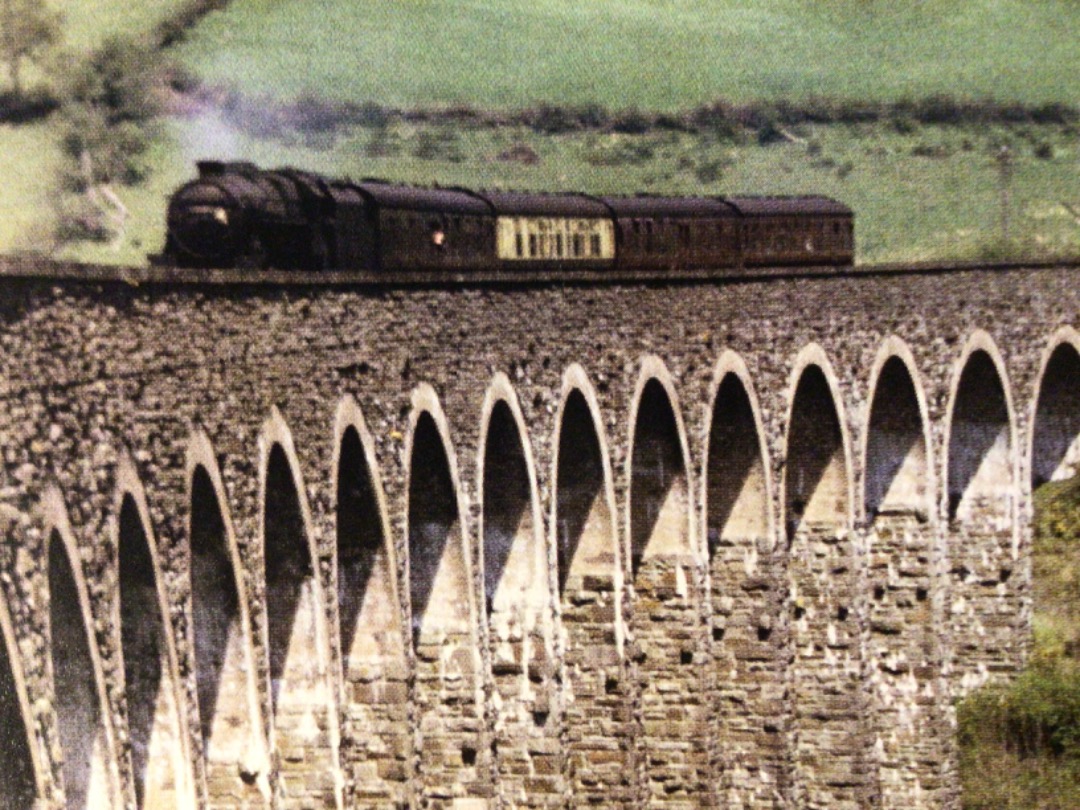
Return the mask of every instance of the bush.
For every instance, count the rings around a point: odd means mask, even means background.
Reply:
[[[457,133],[448,128],[434,129],[424,128],[418,133],[412,153],[414,157],[426,160],[440,160],[452,163],[459,163],[465,161],[465,156],[461,149]]]
[[[632,108],[618,113],[612,121],[612,128],[616,133],[639,135],[649,131],[653,123],[651,117],[636,109]]]
[[[62,171],[65,186],[80,190],[89,185],[114,182],[130,184],[140,181],[147,173],[142,159],[156,133],[155,119],[160,109],[153,87],[157,77],[157,65],[150,50],[130,40],[113,39],[67,74],[62,89],[63,101],[62,148],[69,161]]]
[[[155,30],[155,38],[158,48],[166,48],[183,40],[187,32],[207,14],[212,11],[226,8],[230,0],[189,0],[168,18],[160,23]]]
[[[977,691],[958,705],[959,739],[961,746],[994,743],[1023,758],[1047,755],[1057,758],[1080,759],[1080,672],[1068,661],[1044,661],[1035,663],[1008,686],[987,688]]]
[[[40,87],[36,87],[19,93],[12,91],[0,93],[0,122],[14,124],[25,123],[45,117],[55,111],[60,105],[59,99],[50,91]]]

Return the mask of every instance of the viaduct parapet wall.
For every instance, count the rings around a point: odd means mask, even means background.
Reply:
[[[31,265],[0,261],[0,527],[0,720],[7,746],[0,765],[0,808],[185,808],[949,808],[958,807],[953,700],[1023,665],[1031,637],[1031,490],[1042,481],[1073,474],[1080,431],[1079,267],[932,268],[734,281],[648,278],[454,284],[229,274],[193,282],[156,271]]]

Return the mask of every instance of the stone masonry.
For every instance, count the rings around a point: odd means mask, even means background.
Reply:
[[[1080,454],[1080,291],[1074,266],[858,268],[854,272],[735,280],[581,277],[451,283],[417,279],[94,268],[0,259],[0,584],[1,808],[454,808],[958,808],[953,701],[987,681],[1009,677],[1025,661],[1031,637],[1030,526],[1032,487],[1073,473]]]

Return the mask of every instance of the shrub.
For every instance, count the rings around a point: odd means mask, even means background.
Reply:
[[[25,123],[45,117],[55,111],[60,105],[59,99],[50,91],[41,87],[37,87],[17,93],[11,91],[0,93],[0,122],[15,124]]]
[[[1080,671],[1070,662],[1063,660],[1035,662],[1010,685],[985,688],[974,693],[958,705],[959,739],[961,746],[994,743],[1021,757],[1047,756],[1080,759]]]
[[[426,160],[441,160],[453,163],[459,163],[465,161],[465,156],[460,147],[458,134],[449,128],[432,129],[424,128],[418,134],[412,152],[412,156]]]
[[[651,117],[637,109],[631,108],[616,114],[612,121],[611,127],[617,133],[639,135],[648,132],[653,123]]]

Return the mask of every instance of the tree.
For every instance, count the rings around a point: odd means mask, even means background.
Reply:
[[[21,71],[23,60],[38,58],[44,50],[58,41],[61,36],[61,15],[49,9],[44,0],[0,0],[0,58],[6,65],[14,92],[18,96],[22,94]]]

